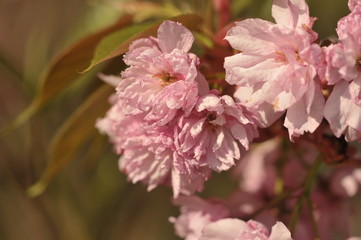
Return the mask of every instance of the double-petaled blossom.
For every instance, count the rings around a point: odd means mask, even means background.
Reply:
[[[127,114],[136,114],[140,112],[146,112],[145,120],[160,125],[165,125],[176,116],[177,110],[182,109],[186,114],[192,109],[196,102],[199,94],[204,94],[208,92],[208,85],[204,77],[197,69],[199,62],[198,57],[192,53],[188,53],[194,40],[192,33],[186,28],[180,24],[170,21],[164,21],[158,29],[157,38],[152,37],[139,39],[133,42],[124,57],[124,62],[131,67],[122,72],[122,80],[118,86],[117,93],[121,99],[125,102],[126,106],[125,110]]]
[[[353,10],[349,15],[341,19],[338,24],[337,32],[339,36],[339,42],[326,48],[326,60],[327,64],[325,77],[329,84],[333,85],[335,84],[334,88],[325,105],[325,117],[328,121],[335,136],[340,137],[343,133],[347,141],[359,141],[361,138],[361,11],[360,2],[350,1],[349,4],[351,10]]]
[[[251,240],[288,240],[292,240],[290,232],[284,224],[278,221],[272,228],[271,233],[269,231],[264,225],[258,222],[251,220],[245,222],[239,219],[228,218],[226,219],[222,219],[215,222],[211,223],[204,228],[200,240]]]
[[[117,153],[122,155],[119,161],[119,166],[121,170],[127,174],[128,179],[134,183],[140,181],[146,184],[149,191],[159,185],[170,185],[173,189],[174,196],[177,197],[180,193],[185,194],[190,194],[196,191],[201,191],[203,188],[203,184],[210,175],[210,170],[207,166],[191,165],[178,156],[174,150],[173,131],[173,126],[157,126],[149,124],[144,121],[145,114],[131,115],[124,114],[124,102],[118,100],[103,119],[98,120],[97,126],[100,131],[107,134],[113,143]]]
[[[178,123],[175,132],[175,141],[176,149],[179,155],[196,163],[201,165],[205,165],[218,172],[227,170],[235,164],[235,160],[241,159],[241,150],[248,149],[250,143],[258,134],[255,122],[252,114],[241,105],[234,102],[232,98],[226,95],[221,97],[216,94],[211,93],[199,98],[195,107],[189,116],[182,116]]]
[[[154,131],[147,131],[142,124],[142,115],[125,115],[123,110],[124,106],[123,102],[119,101],[110,109],[105,117],[97,121],[97,126],[100,131],[107,134],[113,143],[117,153],[122,155],[119,161],[120,169],[127,173],[129,179],[134,183],[140,181],[146,182],[149,191],[159,184],[165,184],[168,179],[171,166],[172,153],[167,146],[171,145],[171,139],[164,134],[162,135],[157,135],[155,129],[151,129]]]
[[[319,125],[323,117],[324,98],[321,91],[318,70],[322,67],[324,55],[322,49],[314,42],[318,35],[311,29],[314,21],[309,15],[308,6],[304,0],[273,0],[272,15],[277,23],[273,23],[259,19],[248,19],[238,22],[227,34],[226,39],[239,53],[225,59],[226,79],[228,83],[238,85],[247,89],[248,99],[242,99],[258,109],[262,114],[280,115],[276,113],[287,111],[284,126],[288,128],[290,137],[302,135],[306,131],[313,132]],[[276,118],[271,116],[262,118],[261,126],[269,126]],[[242,96],[242,91],[237,93]]]

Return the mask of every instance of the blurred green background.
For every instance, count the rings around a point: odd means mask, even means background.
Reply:
[[[64,239],[89,240],[93,239],[152,240],[165,240],[178,239],[173,232],[173,227],[168,221],[168,217],[178,215],[178,210],[171,205],[171,193],[168,189],[160,187],[148,194],[141,184],[133,185],[126,183],[125,175],[118,171],[117,158],[107,140],[94,131],[93,137],[78,153],[75,160],[60,173],[41,196],[31,199],[26,194],[26,189],[39,179],[48,159],[49,142],[59,127],[94,88],[94,82],[81,80],[51,102],[26,124],[0,139],[0,240],[41,240]],[[12,120],[31,102],[40,76],[51,59],[71,43],[113,22],[125,12],[136,13],[139,19],[147,15],[165,14],[157,8],[152,12],[138,1],[104,0],[0,0],[0,126],[4,126]],[[334,35],[337,20],[348,13],[346,0],[309,0],[311,15],[319,17],[314,29],[319,32],[321,39]],[[271,0],[232,0],[232,18],[259,17],[270,20]],[[188,12],[196,12],[206,4],[207,0],[191,1],[165,1],[151,1],[166,7],[169,15]],[[228,183],[218,176],[207,187],[208,195],[227,195],[227,191],[217,187]]]

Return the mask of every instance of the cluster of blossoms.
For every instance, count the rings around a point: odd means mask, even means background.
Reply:
[[[114,104],[105,118],[97,123],[98,128],[109,135],[117,150],[122,156],[119,167],[126,173],[132,182],[142,181],[148,185],[148,191],[160,184],[171,185],[176,198],[180,193],[188,195],[203,189],[203,183],[209,178],[211,170],[220,171],[228,170],[241,156],[241,152],[248,149],[251,141],[258,136],[256,122],[253,113],[241,104],[234,101],[232,97],[225,95],[221,97],[219,91],[209,89],[207,81],[197,68],[200,62],[197,56],[189,52],[194,40],[191,32],[180,24],[165,20],[158,29],[158,38],[148,38],[136,40],[130,47],[129,51],[124,57],[125,63],[131,66],[122,73],[122,78],[105,76],[102,78],[117,85],[117,97],[114,97]]]
[[[201,70],[202,62],[198,57],[190,52],[194,39],[192,33],[180,24],[165,20],[158,29],[157,36],[139,39],[133,42],[124,56],[124,62],[129,66],[119,77],[101,75],[102,79],[116,87],[116,93],[111,98],[112,107],[105,116],[97,122],[98,129],[108,135],[120,157],[119,166],[132,182],[143,182],[151,190],[160,184],[172,187],[175,204],[182,206],[179,218],[170,218],[179,236],[189,240],[236,240],[249,239],[272,240],[311,239],[321,236],[322,240],[332,239],[337,234],[344,238],[349,237],[350,204],[347,199],[355,195],[361,188],[361,170],[351,165],[360,166],[359,155],[347,142],[361,141],[361,0],[349,0],[350,14],[340,20],[337,29],[339,42],[325,46],[317,45],[318,35],[312,29],[315,19],[309,16],[308,6],[304,0],[274,0],[272,8],[273,23],[259,19],[248,19],[238,22],[226,33],[225,40],[239,53],[224,58],[225,80],[233,90],[230,95],[219,89],[212,88]],[[206,180],[210,178],[212,170],[217,172],[226,171],[235,166],[232,176],[239,182],[239,188],[227,200],[213,199],[202,200],[192,194],[202,191]],[[320,151],[327,163],[350,162],[330,171],[317,175]],[[289,139],[295,143],[291,144],[282,136],[282,131],[273,126],[285,114],[283,127],[288,129]],[[305,203],[311,211],[301,211]],[[293,234],[288,229],[282,222],[288,222]],[[259,137],[261,143],[249,144]],[[311,191],[312,181],[319,180]],[[279,206],[278,213],[274,211],[275,206]]]

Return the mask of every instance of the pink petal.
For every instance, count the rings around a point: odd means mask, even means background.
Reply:
[[[346,132],[345,137],[346,141],[350,142],[355,141],[360,141],[361,139],[361,131],[358,131],[353,128],[349,126]]]
[[[268,239],[269,240],[292,240],[290,231],[287,228],[282,222],[278,222],[272,227],[271,234]]]
[[[336,84],[334,88],[325,105],[324,114],[325,117],[329,123],[332,130],[336,137],[340,137],[347,127],[346,122],[347,115],[343,114],[345,110],[350,108],[350,101],[344,96],[348,88],[348,83],[345,81],[341,81],[340,83]]]
[[[224,66],[226,70],[226,80],[229,84],[246,85],[253,85],[259,82],[263,82],[272,81],[276,79],[283,72],[285,72],[286,66],[272,58],[263,56],[248,55],[247,53],[240,53],[230,57],[226,57],[225,60]]]
[[[290,140],[293,136],[297,136],[301,135],[305,132],[314,132],[321,122],[323,118],[324,99],[319,85],[317,87],[313,80],[309,85],[309,89],[305,96],[287,110],[284,126],[289,129]]]
[[[230,130],[234,138],[240,141],[240,142],[245,149],[248,150],[249,146],[249,136],[248,136],[246,131],[244,127],[240,124],[235,124],[230,127]]]
[[[217,111],[215,112],[222,111],[219,109],[223,108],[221,104],[220,103],[221,99],[217,96],[212,94],[209,94],[205,96],[200,98],[196,106],[197,111],[201,112],[202,111],[206,109],[209,111]]]
[[[120,82],[123,79],[119,76],[109,75],[101,74],[103,73],[98,73],[98,77],[105,82],[110,85],[114,87],[117,87]]]
[[[198,93],[200,96],[204,96],[204,95],[208,94],[209,90],[209,86],[208,82],[203,75],[199,72],[197,72],[197,78],[196,76],[195,80],[198,84]]]
[[[184,51],[184,53],[188,52],[190,50],[194,40],[194,38],[191,32],[186,28],[179,23],[174,22],[167,20],[162,23],[159,28],[158,31],[157,35],[159,40],[159,45],[160,49],[164,52],[168,52],[169,53],[176,49]]]
[[[259,126],[264,128],[269,126],[282,116],[284,112],[276,112],[274,109],[272,104],[265,102],[263,102],[262,101],[263,96],[262,95],[262,91],[258,91],[258,93],[253,92],[252,88],[250,87],[238,87],[235,93],[234,92],[234,97],[241,102],[245,106],[253,108],[258,114],[255,114],[253,117],[257,119],[257,123]],[[257,103],[262,102],[261,104]]]
[[[235,49],[258,55],[267,55],[273,53],[276,47],[275,42],[272,38],[274,37],[272,31],[276,24],[264,20],[258,19],[246,19],[236,23],[236,26],[229,30],[225,38],[231,45]]]
[[[328,121],[333,132],[338,138],[345,133],[347,141],[355,141],[360,139],[361,127],[360,119],[361,117],[361,106],[355,102],[352,96],[352,88],[354,81],[350,85],[347,81],[342,81],[336,84],[331,94],[326,103],[325,108],[325,117]]]
[[[243,221],[238,219],[233,219],[229,218],[227,219],[222,219],[208,225],[204,228],[202,236],[199,240],[233,240],[238,239],[241,235],[243,229],[248,229],[247,223]]]
[[[302,23],[309,27],[310,22],[309,11],[307,3],[303,0],[273,0],[272,11],[272,15],[275,20],[277,24],[287,28],[291,28],[302,27]]]

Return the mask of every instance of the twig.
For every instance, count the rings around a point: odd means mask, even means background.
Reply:
[[[322,163],[323,154],[319,154],[307,175],[305,180],[304,187],[304,193],[298,200],[292,214],[291,219],[289,226],[291,232],[294,233],[296,225],[299,219],[303,206],[305,200],[310,201],[310,197],[312,185],[316,177],[318,170]]]
[[[320,240],[320,236],[316,220],[314,213],[313,203],[312,202],[310,197],[308,197],[307,200],[307,204],[309,212],[311,219],[311,225],[314,237],[315,237],[314,240]]]
[[[284,192],[280,194],[270,201],[268,202],[264,205],[258,209],[251,215],[247,218],[249,219],[253,219],[254,218],[264,211],[271,208],[276,205],[289,196],[295,192],[299,190],[300,190],[300,188],[296,188],[289,191]]]

